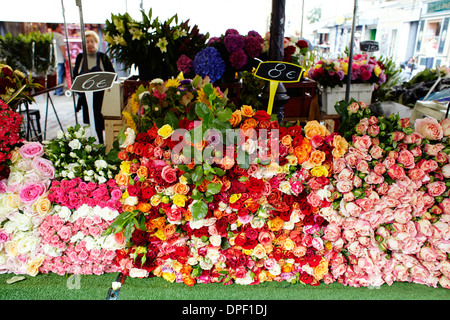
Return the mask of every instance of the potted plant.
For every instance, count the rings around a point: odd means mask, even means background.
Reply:
[[[308,77],[316,81],[322,94],[322,108],[328,114],[337,114],[334,106],[336,102],[344,99],[346,90],[344,86],[348,81],[348,77],[349,57],[334,59],[321,59],[312,67],[308,70]],[[386,76],[383,64],[378,61],[373,57],[370,57],[366,54],[358,54],[353,56],[351,76],[351,87],[350,91],[352,96],[357,100],[370,104],[374,86],[386,82]]]

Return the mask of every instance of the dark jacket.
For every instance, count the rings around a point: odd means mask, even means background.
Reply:
[[[104,91],[99,91],[93,93],[93,99],[94,115],[96,127],[97,132],[104,130],[104,120],[101,112],[102,106],[103,101]],[[101,52],[97,52],[97,65],[89,70],[87,72],[106,71],[111,72],[115,72],[114,68],[110,60],[106,54]],[[85,95],[82,92],[79,96],[77,106],[77,110],[83,109],[83,123],[89,123],[89,116],[88,107]],[[80,73],[80,66],[82,66],[83,60],[83,55],[81,52],[76,58],[74,70],[73,74],[75,79],[78,75],[83,74],[82,67]]]

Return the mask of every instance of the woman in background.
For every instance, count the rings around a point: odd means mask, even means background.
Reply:
[[[81,74],[92,72],[104,71],[115,72],[114,68],[110,60],[105,53],[98,51],[99,43],[99,36],[93,30],[87,30],[85,33],[87,56],[86,62],[88,66],[84,66],[83,57],[83,53],[78,54],[76,58],[74,70],[74,78]],[[104,126],[104,121],[102,113],[101,114],[104,92],[105,91],[98,91],[93,93],[93,108],[95,124],[95,129],[97,133],[99,143],[104,144],[103,134]],[[77,111],[83,109],[83,124],[89,124],[89,113],[85,93],[80,93],[77,105]]]

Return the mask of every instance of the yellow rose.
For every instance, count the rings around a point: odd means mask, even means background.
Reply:
[[[324,137],[330,134],[330,133],[325,126],[320,124],[317,120],[311,120],[313,121],[308,121],[304,128],[306,138],[309,139],[316,135],[321,135],[319,136]]]
[[[259,274],[258,276],[259,280],[261,283],[267,281],[268,279],[268,278],[267,274],[265,270],[262,270]]]
[[[232,194],[230,197],[229,203],[232,203],[230,204],[234,203],[240,199],[241,195],[242,194]]]
[[[183,264],[179,263],[178,261],[174,261],[172,267],[174,271],[179,272],[180,272],[183,267]]]
[[[315,167],[311,169],[311,175],[315,177],[326,176],[324,177],[328,176],[328,172],[329,173],[325,166],[320,165],[320,166]]]
[[[252,249],[243,249],[242,252],[247,255],[251,255],[253,251]]]
[[[319,263],[316,267],[313,268],[313,275],[316,280],[320,280],[323,279],[324,275],[326,275],[328,272],[328,260],[323,257]]]
[[[283,248],[288,251],[293,250],[294,246],[295,248],[295,243],[291,240],[293,239],[287,238],[283,245]]]
[[[298,160],[297,157],[291,154],[286,156],[286,160],[287,160],[289,165],[294,166],[296,166],[298,164]]]
[[[147,251],[146,247],[140,246],[138,247],[137,247],[135,252],[138,254],[145,254]]]
[[[379,76],[381,72],[381,68],[377,65],[376,65],[373,71],[376,76]]]
[[[174,131],[174,129],[168,124],[164,125],[163,125],[157,132],[159,136],[160,136],[164,139],[166,139],[171,136]]]
[[[259,243],[260,244],[257,244],[253,250],[253,251],[252,255],[259,259],[263,259],[266,255],[266,251],[263,245]]]
[[[165,280],[170,282],[173,283],[175,281],[176,277],[177,276],[173,273],[165,272],[167,273],[163,273],[162,276]]]
[[[187,199],[187,197],[185,195],[181,194],[175,194],[172,199],[174,204],[179,207],[181,208],[185,206]]]
[[[18,194],[12,193],[6,193],[4,194],[3,195],[2,200],[0,204],[5,208],[13,209],[17,209],[21,206],[21,202]]]
[[[180,183],[186,185],[187,183],[187,179],[183,174],[181,177],[180,175],[179,181]]]
[[[161,195],[157,194],[155,195],[153,195],[150,200],[150,204],[154,207],[158,206],[160,204],[161,200]]]
[[[120,165],[120,169],[123,173],[128,174],[130,174],[131,161],[123,161]]]
[[[167,240],[166,239],[166,236],[163,231],[164,230],[158,229],[154,234],[156,237],[163,241]]]
[[[326,250],[332,250],[333,246],[331,242],[327,241],[328,242],[325,242],[324,246]]]
[[[282,229],[284,222],[281,218],[277,216],[277,217],[273,219],[268,221],[267,224],[269,228],[269,230],[274,232],[275,231],[279,231]]]

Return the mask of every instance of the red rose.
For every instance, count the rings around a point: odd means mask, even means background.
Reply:
[[[255,229],[251,228],[249,228],[245,230],[245,234],[248,239],[252,240],[256,240],[258,237],[258,233]]]
[[[272,255],[273,253],[273,258],[277,261],[283,258],[283,252],[281,248],[278,247],[274,249]]]
[[[279,216],[282,220],[286,222],[290,220],[291,215],[291,211],[290,210],[286,210],[288,211],[281,212]]]
[[[308,263],[310,267],[314,267],[318,266],[322,258],[321,256],[317,255],[312,255],[310,258],[309,256]]]
[[[257,244],[258,243],[257,240],[247,239],[245,243],[242,245],[243,249],[248,250],[250,250],[254,248]]]
[[[270,121],[270,117],[272,117],[264,110],[258,110],[253,117],[254,118],[259,121]]]
[[[264,182],[260,179],[254,178],[255,177],[251,177],[246,181],[245,185],[250,192],[257,192],[255,193],[261,192],[264,186]]]
[[[298,41],[297,41],[296,45],[300,48],[305,48],[309,47],[307,41],[306,41],[302,39]]]
[[[245,208],[240,208],[237,213],[238,216],[240,217],[247,216],[249,214],[249,210]]]
[[[155,190],[151,187],[146,187],[141,190],[141,197],[145,199],[149,199],[155,194]]]
[[[137,229],[133,232],[131,239],[132,243],[133,243],[137,246],[142,246],[146,245],[147,232]]]
[[[185,246],[178,246],[180,247],[176,247],[175,252],[177,256],[186,257],[189,251],[189,249]]]
[[[235,244],[239,246],[243,246],[246,241],[247,241],[247,237],[246,237],[245,233],[239,233],[235,239]]]
[[[313,278],[313,277],[305,272],[304,272],[300,275],[299,280],[302,282],[306,284],[308,284],[312,282]]]
[[[130,196],[138,196],[140,191],[139,187],[138,187],[135,185],[128,185],[127,187],[127,191]]]
[[[142,133],[138,133],[136,137],[136,142],[139,142],[146,143],[150,142],[151,139],[147,132],[140,132]]]

